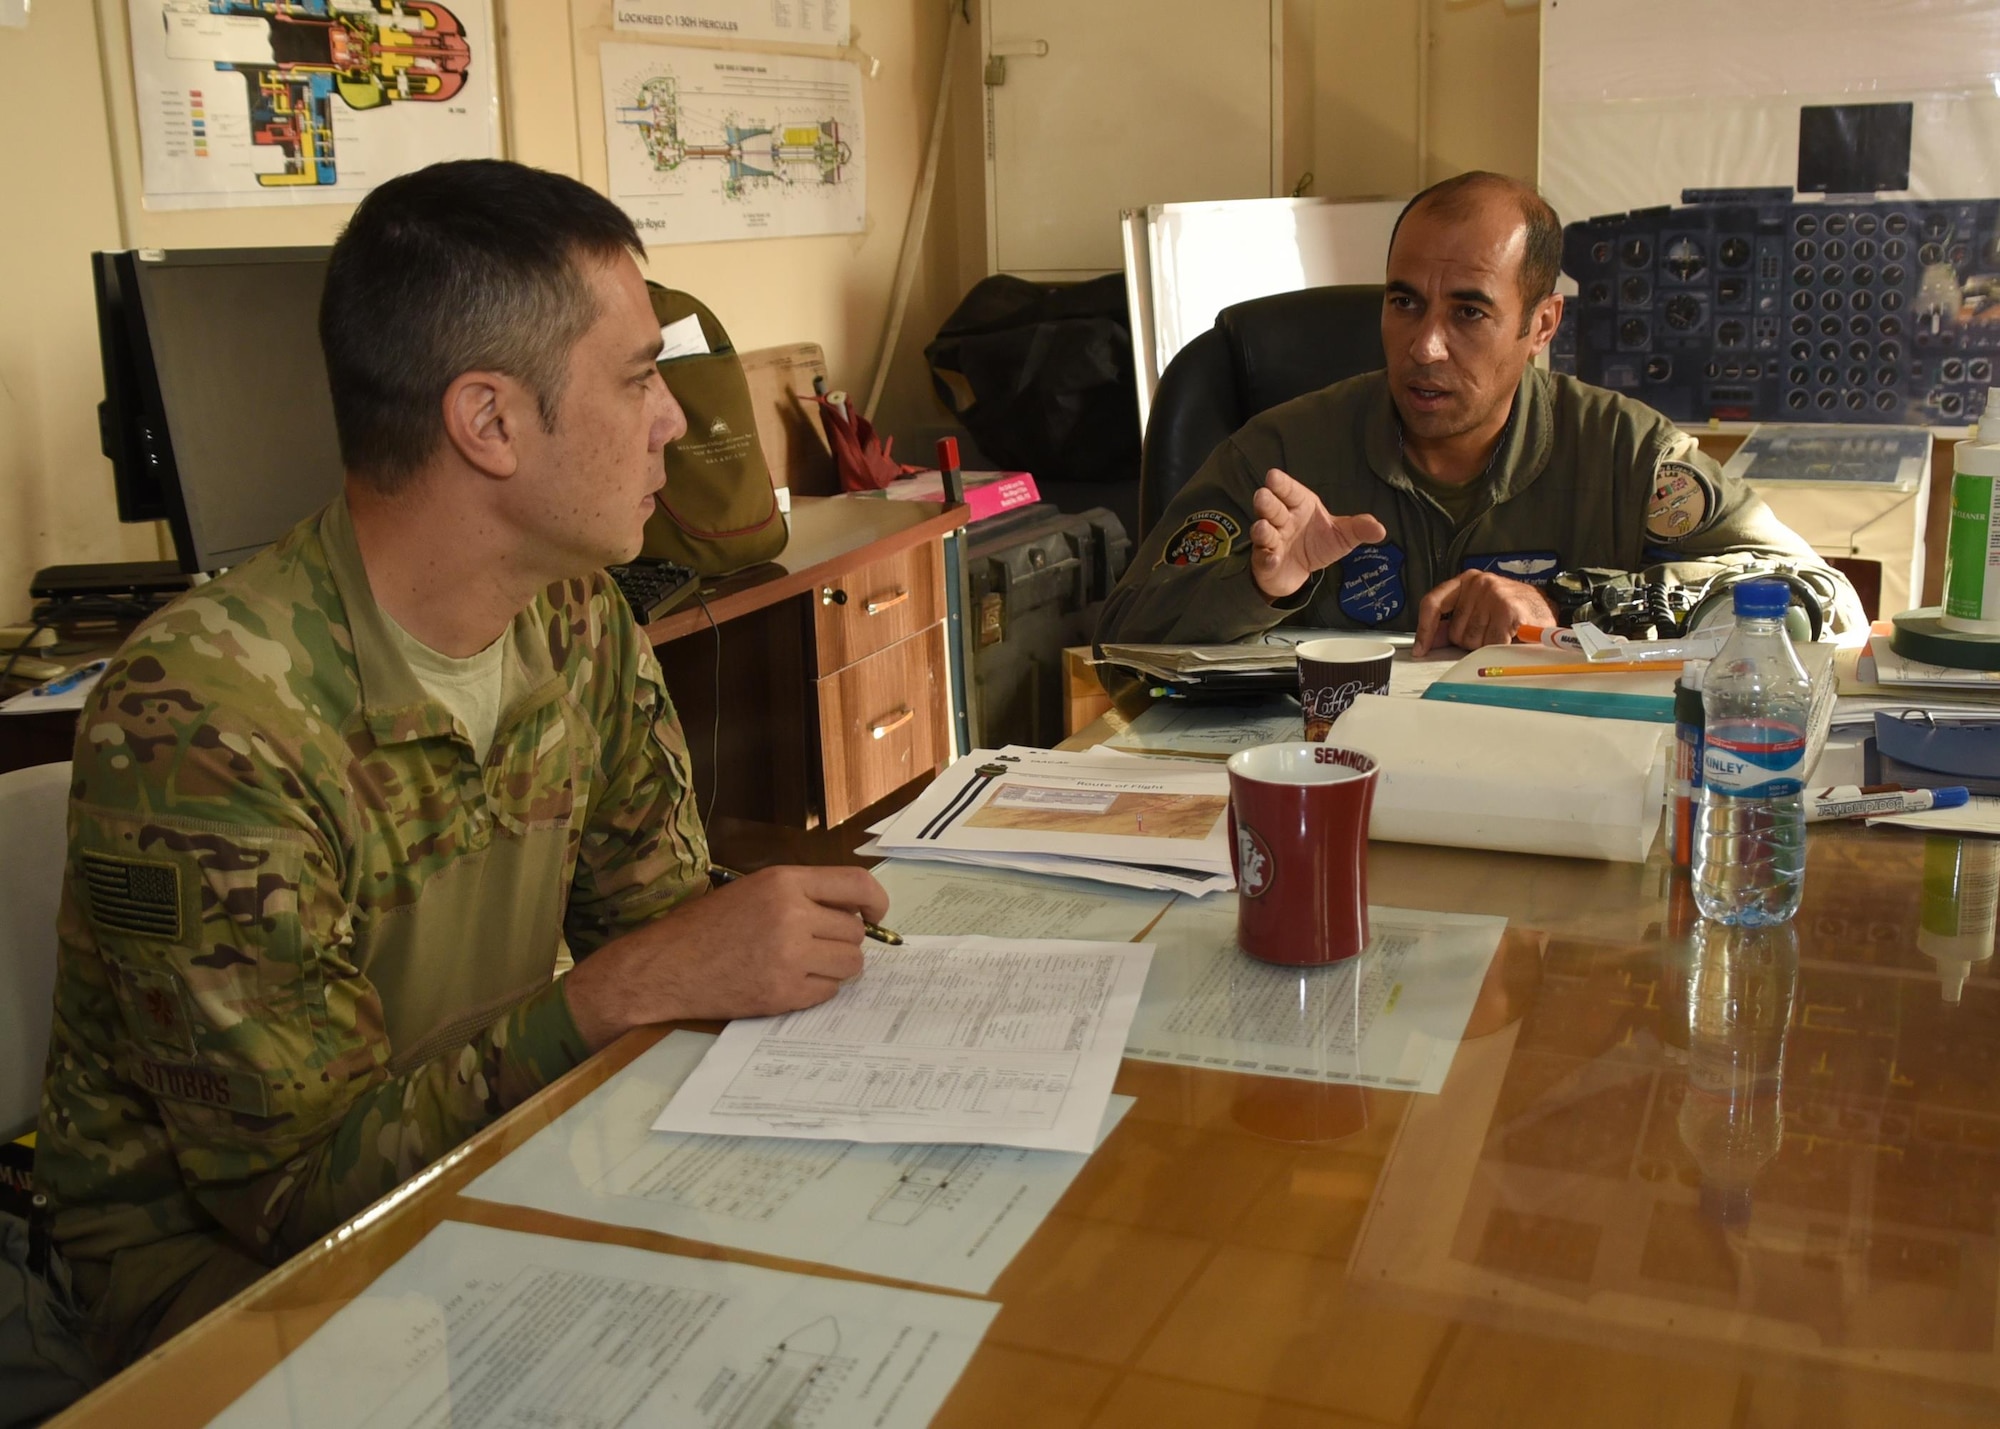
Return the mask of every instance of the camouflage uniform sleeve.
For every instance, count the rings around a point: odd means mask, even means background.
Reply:
[[[1835,630],[1847,630],[1867,625],[1860,603],[1845,577],[1834,571],[1807,542],[1784,524],[1748,484],[1730,475],[1687,434],[1655,413],[1653,424],[1638,431],[1635,457],[1645,478],[1644,538],[1649,563],[1696,562],[1730,554],[1776,558],[1821,571],[1836,593]]]
[[[80,1064],[109,1068],[138,1115],[154,1108],[187,1191],[251,1253],[275,1262],[324,1234],[573,1065],[585,1054],[558,985],[521,1002],[464,1044],[394,1077],[379,995],[355,965],[342,830],[313,785],[334,775],[304,741],[258,725],[247,711],[290,697],[281,674],[224,700],[217,685],[202,701],[140,646],[114,661],[78,728],[69,875],[79,909],[62,927],[64,979],[106,980],[117,1003],[117,1025],[58,1025],[57,1035],[92,1045],[70,1049]],[[209,633],[221,661],[232,660],[230,631]],[[43,1124],[61,1129],[60,1107]]]
[[[1309,604],[1320,577],[1316,575],[1291,596],[1273,603],[1256,585],[1250,571],[1250,528],[1255,520],[1252,499],[1264,476],[1254,468],[1236,438],[1220,445],[1168,507],[1139,548],[1101,613],[1095,635],[1096,643],[1228,643],[1264,633]]]
[[[709,853],[696,804],[687,744],[659,665],[621,594],[601,576],[583,598],[579,637],[593,640],[588,695],[603,743],[600,760],[604,775],[582,837],[565,930],[572,953],[580,958],[614,938],[648,922],[708,886]]]

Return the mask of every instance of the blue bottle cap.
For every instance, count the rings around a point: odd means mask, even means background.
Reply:
[[[1791,590],[1785,583],[1773,580],[1752,580],[1738,583],[1731,588],[1734,612],[1738,617],[1761,618],[1781,618],[1791,604]]]

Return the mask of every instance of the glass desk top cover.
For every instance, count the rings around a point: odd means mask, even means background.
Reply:
[[[1370,897],[1381,904],[1511,918],[1442,1093],[1431,1097],[1127,1060],[1116,1087],[1138,1101],[991,1291],[1003,1309],[935,1422],[944,1425],[1959,1425],[2000,1419],[2000,983],[1964,950],[1991,952],[2000,843],[1835,826],[1812,833],[1804,907],[1790,931],[1739,936],[1697,923],[1684,891],[1659,863],[1632,866],[1375,844]],[[631,1035],[78,1406],[65,1423],[198,1425],[228,1404],[438,1222],[452,1219],[839,1276],[845,1273],[461,1197],[460,1189],[659,1037]]]

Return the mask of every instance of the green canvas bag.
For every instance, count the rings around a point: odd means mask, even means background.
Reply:
[[[653,311],[662,328],[692,316],[698,320],[708,351],[660,360],[657,368],[687,417],[687,434],[664,450],[666,481],[645,531],[644,554],[676,561],[708,576],[724,575],[777,557],[789,538],[757,433],[753,405],[743,368],[725,330],[706,306],[693,296],[648,282]]]

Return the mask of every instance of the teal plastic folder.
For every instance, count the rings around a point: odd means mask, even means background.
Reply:
[[[1426,690],[1422,698],[1593,717],[1669,724],[1673,722],[1673,695],[1646,694],[1552,688],[1547,685],[1525,685],[1506,680],[1489,680],[1478,683],[1440,679]]]

